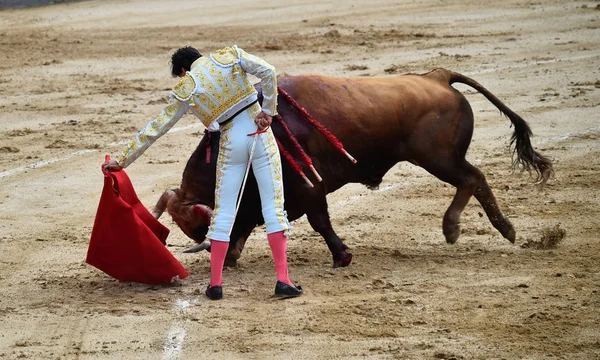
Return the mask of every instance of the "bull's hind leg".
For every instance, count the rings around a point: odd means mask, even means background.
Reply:
[[[460,216],[473,194],[480,203],[494,227],[499,230],[502,235],[512,242],[514,242],[515,232],[511,224],[504,216],[500,210],[493,194],[486,181],[485,177],[481,171],[463,159],[454,161],[442,162],[436,162],[436,166],[431,168],[423,167],[428,171],[440,179],[449,183],[458,188],[451,204],[444,215],[443,224],[443,232],[448,243],[453,244],[456,242],[460,234]]]
[[[443,230],[447,243],[454,244],[460,235],[460,217],[471,197],[474,194],[483,174],[463,159],[460,165],[443,173],[435,174],[439,178],[450,183],[455,186],[457,190],[452,202],[445,214],[443,220]]]
[[[512,224],[502,213],[492,192],[485,178],[482,173],[480,182],[474,194],[486,213],[493,226],[501,233],[503,237],[507,239],[512,243],[514,243],[516,239],[516,233]]]

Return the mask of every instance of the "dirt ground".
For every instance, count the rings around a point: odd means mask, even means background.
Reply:
[[[597,2],[552,0],[538,1],[415,0],[315,1],[235,0],[224,2],[112,0],[82,2],[0,12],[0,359],[81,359],[600,359],[600,210],[599,206],[600,134],[600,6]],[[496,233],[474,198],[462,216],[462,235],[456,245],[446,245],[441,229],[442,218],[455,190],[411,164],[399,164],[390,170],[379,190],[372,191],[353,183],[328,196],[333,225],[355,256],[348,268],[334,269],[325,243],[303,218],[293,223],[294,234],[289,243],[291,277],[307,290],[301,298],[284,301],[270,299],[276,276],[263,228],[256,228],[237,267],[224,271],[225,300],[211,303],[202,293],[209,280],[209,253],[182,254],[193,243],[165,216],[160,220],[172,230],[168,247],[192,275],[174,286],[154,286],[119,282],[83,262],[103,182],[99,168],[105,154],[114,154],[160,111],[175,80],[169,76],[168,62],[172,50],[191,43],[205,53],[234,43],[274,63],[280,75],[318,73],[336,76],[391,76],[443,67],[474,77],[532,125],[535,148],[555,159],[556,176],[540,191],[528,176],[510,171],[510,124],[484,97],[461,85],[475,112],[476,128],[468,159],[484,172],[500,204],[519,232],[515,246]],[[187,159],[199,141],[203,127],[189,114],[127,170],[143,203],[152,207],[164,189],[178,185]],[[540,250],[520,245],[540,239],[541,230],[558,226],[567,233],[556,249]]]

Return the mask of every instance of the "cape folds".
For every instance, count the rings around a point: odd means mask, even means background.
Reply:
[[[129,178],[124,170],[116,172],[104,172],[104,186],[101,196],[92,232],[87,254],[86,262],[120,281],[130,281],[151,284],[167,284],[177,279],[186,278],[190,273],[179,263],[164,245],[170,230],[156,220],[139,200]]]

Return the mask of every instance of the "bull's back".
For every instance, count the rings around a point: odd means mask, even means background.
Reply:
[[[387,140],[397,140],[409,137],[422,126],[423,121],[457,109],[462,97],[459,92],[450,87],[443,70],[421,75],[407,75],[385,78],[335,78],[317,75],[307,75],[283,78],[279,80],[281,86],[327,128],[342,140],[358,138],[383,146]]]

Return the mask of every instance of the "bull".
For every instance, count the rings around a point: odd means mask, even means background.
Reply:
[[[511,138],[513,165],[536,174],[538,182],[545,183],[553,173],[551,160],[533,149],[530,139],[532,133],[527,122],[476,81],[458,73],[443,69],[437,69],[424,74],[410,74],[387,78],[336,78],[314,75],[292,76],[279,78],[278,85],[294,99],[343,143],[346,150],[356,158],[357,164],[352,163],[323,137],[286,98],[280,95],[278,101],[278,111],[294,135],[310,157],[322,180],[309,188],[302,177],[282,160],[286,211],[291,222],[305,214],[312,228],[323,237],[332,255],[334,267],[349,266],[353,256],[331,226],[326,195],[349,183],[361,183],[372,189],[376,189],[389,169],[399,162],[406,161],[421,167],[439,179],[456,187],[456,193],[443,217],[442,228],[447,243],[454,244],[460,236],[459,217],[473,194],[484,210],[491,223],[503,237],[514,243],[516,238],[515,228],[500,209],[483,173],[464,158],[472,138],[474,122],[473,112],[466,98],[451,85],[455,83],[466,84],[481,93],[509,119],[515,129]],[[205,248],[203,241],[207,232],[214,201],[214,194],[219,134],[203,137],[186,165],[180,188],[164,192],[153,211],[157,218],[166,210],[186,235],[202,245],[195,249]],[[231,266],[239,259],[245,243],[254,228],[263,224],[258,188],[251,172],[231,235],[227,261]],[[272,126],[275,135],[285,147],[291,146],[289,138],[278,123],[274,122]],[[211,157],[207,163],[207,149]]]

